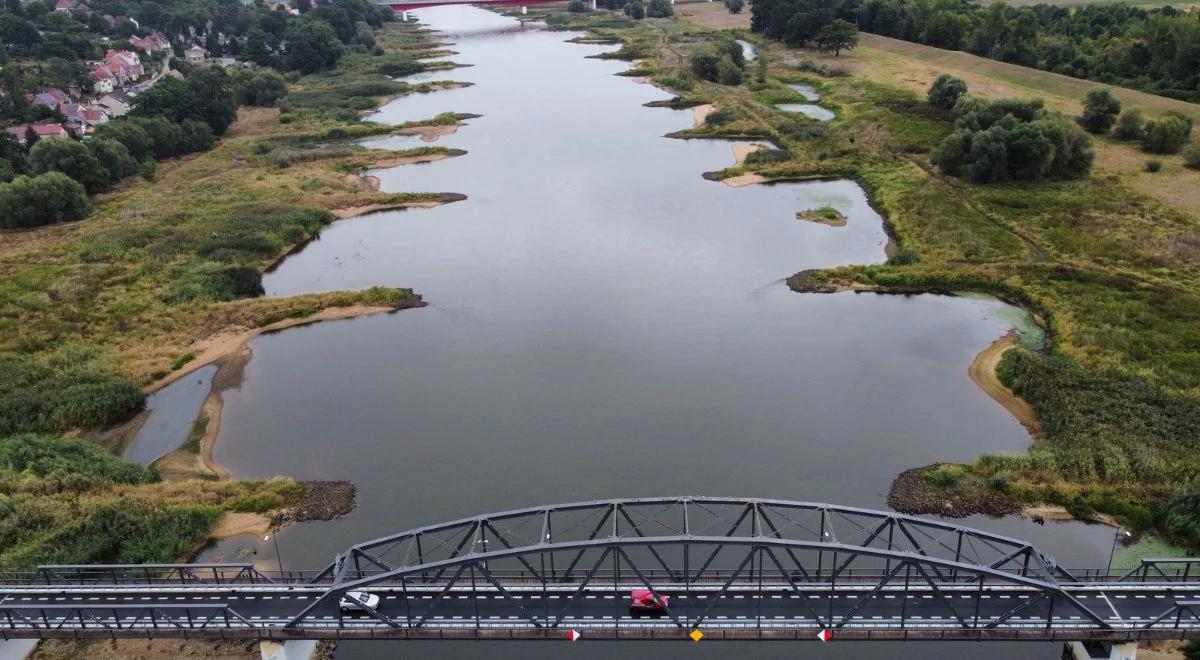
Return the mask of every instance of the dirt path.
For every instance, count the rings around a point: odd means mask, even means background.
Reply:
[[[968,369],[969,376],[982,390],[1007,410],[1026,427],[1035,440],[1040,442],[1042,438],[1042,430],[1032,407],[1000,382],[996,374],[996,368],[1005,351],[1018,346],[1016,332],[1011,330],[977,355]]]

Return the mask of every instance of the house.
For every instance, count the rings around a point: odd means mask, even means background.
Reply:
[[[24,145],[26,141],[26,134],[28,129],[32,128],[34,133],[40,138],[57,137],[69,137],[68,131],[62,124],[46,123],[41,124],[25,125],[19,125],[10,127],[6,130],[14,136],[19,143]]]
[[[202,64],[206,62],[207,58],[207,51],[199,46],[193,46],[185,51],[185,59],[188,63],[195,64]]]
[[[149,55],[159,52],[169,52],[171,49],[170,45],[166,38],[156,32],[144,37],[131,37],[130,42],[133,47]]]
[[[78,0],[57,0],[54,11],[66,13],[76,8],[78,4]]]
[[[76,127],[95,126],[107,122],[109,118],[105,111],[101,108],[84,104],[66,103],[59,106],[58,110],[66,118],[68,127]]]
[[[123,116],[128,113],[133,100],[131,96],[122,90],[115,90],[99,99],[96,104],[103,108],[108,116],[112,118]]]
[[[68,94],[60,89],[51,87],[34,94],[32,100],[48,108],[54,109],[62,104],[70,101]]]
[[[93,89],[96,94],[108,94],[114,91],[117,87],[118,79],[104,63],[98,63],[91,67],[90,73],[93,83]]]
[[[139,57],[136,53],[126,50],[118,51],[110,50],[105,53],[103,63],[115,74],[122,85],[131,81],[135,81],[143,77],[145,73]]]

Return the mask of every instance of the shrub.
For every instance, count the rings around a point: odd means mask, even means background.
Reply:
[[[571,0],[567,6],[567,10],[572,13],[585,13],[589,11],[590,7],[582,0]]]
[[[271,107],[288,94],[287,85],[282,76],[273,71],[265,70],[240,70],[233,78],[232,84],[236,101],[240,105]]]
[[[112,374],[95,365],[89,354],[69,350],[63,354],[37,358],[12,356],[0,357],[0,436],[26,432],[61,432],[76,428],[95,428],[107,426],[122,420],[142,399],[140,389],[130,380]]]
[[[717,73],[717,82],[723,85],[738,85],[742,84],[744,77],[743,70],[738,66],[728,57],[724,57],[718,62]]]
[[[126,148],[121,143],[111,139],[94,137],[86,143],[88,149],[105,170],[107,181],[111,184],[138,173],[139,165]]]
[[[0,470],[34,475],[43,477],[54,474],[77,474],[108,479],[117,483],[140,484],[153,482],[157,479],[152,471],[140,465],[125,462],[110,452],[96,444],[78,439],[28,433],[23,433],[0,439]]]
[[[1164,508],[1163,515],[1163,529],[1173,537],[1190,545],[1200,544],[1200,480],[1193,480],[1177,489]]]
[[[80,183],[59,172],[51,172],[35,176],[20,176],[8,183],[0,184],[0,228],[27,228],[59,222],[67,222],[81,219],[89,213],[91,207],[86,191]]]
[[[101,192],[110,186],[107,170],[102,167],[96,158],[83,143],[69,138],[57,137],[39,140],[30,150],[28,158],[28,168],[31,174],[43,174],[49,172],[60,172],[83,185],[89,193]]]
[[[96,127],[92,140],[105,139],[110,139],[122,144],[133,158],[142,161],[154,157],[154,144],[151,138],[144,129],[135,122],[122,118],[109,121]]]
[[[1145,123],[1142,139],[1142,149],[1149,153],[1169,154],[1178,153],[1187,142],[1192,127],[1190,118],[1176,114],[1168,113],[1157,120],[1152,120]]]
[[[966,471],[963,466],[954,464],[946,464],[925,471],[920,474],[922,478],[941,488],[945,488],[953,486],[959,483],[966,475]]]
[[[1163,163],[1159,160],[1151,159],[1146,162],[1145,167],[1146,172],[1154,173],[1159,172],[1162,168]]]
[[[1185,164],[1189,167],[1196,169],[1200,169],[1200,142],[1191,144],[1183,150],[1183,157]]]
[[[948,74],[942,74],[932,84],[927,95],[927,101],[932,106],[948,110],[952,109],[956,103],[968,90],[966,83],[959,79]]]
[[[786,161],[791,158],[791,153],[785,150],[779,149],[760,149],[747,155],[744,161],[748,165],[776,163]]]
[[[717,53],[711,50],[701,50],[691,55],[689,62],[691,70],[697,77],[704,80],[713,81],[717,80],[720,58]]]
[[[383,57],[377,68],[379,72],[385,75],[395,77],[401,77],[421,72],[425,69],[424,64],[406,55],[397,53],[392,53]]]
[[[1099,134],[1107,132],[1114,125],[1121,108],[1120,101],[1115,98],[1107,88],[1092,89],[1087,93],[1083,113],[1077,120],[1084,129],[1093,134]]]
[[[237,501],[233,506],[234,512],[241,512],[264,513],[284,506],[283,500],[277,495],[273,493],[261,493],[247,496]]]
[[[264,292],[261,281],[261,272],[254,266],[229,265],[212,261],[202,261],[188,265],[176,273],[176,277],[166,289],[163,296],[164,302],[177,303],[195,301],[226,301],[260,295]]]
[[[732,110],[725,108],[720,108],[710,113],[705,119],[705,126],[718,126],[726,124],[736,119],[736,115]]]
[[[646,10],[646,15],[650,17],[659,18],[663,18],[673,16],[673,9],[670,0],[650,0]]]
[[[624,5],[624,13],[635,20],[642,20],[646,15],[645,7],[640,0],[632,0]]]
[[[1140,109],[1135,107],[1127,110],[1120,115],[1117,120],[1112,134],[1115,139],[1130,141],[1141,140],[1144,134],[1143,122]]]
[[[743,10],[745,5],[744,0],[725,0],[725,5],[730,13],[735,14],[740,14]]]

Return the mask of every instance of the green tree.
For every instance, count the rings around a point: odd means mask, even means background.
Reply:
[[[1165,154],[1178,153],[1187,142],[1191,129],[1191,123],[1188,118],[1168,113],[1159,119],[1145,122],[1142,140],[1142,149],[1149,153],[1160,153]]]
[[[233,86],[236,100],[239,105],[245,105],[267,107],[275,106],[276,102],[286,96],[288,92],[286,83],[280,75],[272,71],[260,71],[242,70],[233,77]]]
[[[1134,107],[1128,109],[1119,115],[1112,133],[1114,138],[1128,141],[1141,140],[1144,134],[1143,120],[1139,108]]]
[[[624,13],[632,18],[636,20],[640,20],[644,18],[646,14],[644,4],[639,0],[630,0],[624,7]]]
[[[711,81],[716,81],[718,74],[718,66],[721,60],[717,53],[708,49],[695,52],[691,56],[689,62],[692,72],[700,79]]]
[[[168,158],[185,152],[181,151],[181,144],[184,138],[182,129],[179,124],[173,122],[162,116],[154,116],[150,117],[134,117],[129,119],[145,132],[150,139],[153,146],[153,153],[155,158],[160,159]]]
[[[241,52],[242,58],[262,66],[271,66],[274,61],[274,42],[270,35],[259,27],[255,27],[248,31]]]
[[[583,0],[571,0],[567,6],[568,11],[572,13],[585,13],[589,11],[589,7],[587,3],[583,2]]]
[[[91,151],[82,143],[69,138],[56,137],[39,141],[30,151],[28,161],[29,171],[33,174],[43,174],[49,172],[60,172],[80,183],[90,194],[106,190],[110,184],[107,170],[103,168]]]
[[[221,136],[236,118],[236,105],[230,79],[224,69],[218,66],[197,67],[186,77],[186,81],[198,103],[193,112],[179,117],[179,121],[188,118],[200,119],[210,126],[214,134]]]
[[[133,158],[124,145],[117,141],[112,139],[92,137],[86,144],[87,148],[106,171],[109,185],[120,181],[129,176],[137,174],[139,167],[137,160]]]
[[[130,114],[135,117],[162,117],[171,122],[177,123],[196,116],[200,102],[191,86],[182,79],[171,76],[167,76],[135,98]]]
[[[735,14],[740,14],[744,9],[744,0],[726,0],[725,5],[730,13]]]
[[[968,88],[965,82],[948,74],[942,74],[934,81],[929,90],[927,96],[928,103],[932,106],[948,110],[953,108],[960,97],[966,94]]]
[[[816,36],[816,40],[822,51],[834,51],[836,56],[840,56],[840,50],[852,50],[859,42],[858,29],[855,25],[843,19],[835,19],[820,29]]]
[[[1114,97],[1108,89],[1100,88],[1091,90],[1087,93],[1083,113],[1077,120],[1084,129],[1093,134],[1105,133],[1113,126],[1121,109],[1120,101]]]
[[[673,9],[670,0],[650,0],[646,10],[647,16],[661,18],[673,16]]]
[[[117,119],[105,123],[97,127],[92,139],[107,139],[114,140],[123,145],[131,156],[140,161],[154,157],[154,144],[150,137],[145,130],[134,122],[124,119]]]
[[[1200,142],[1188,145],[1183,151],[1184,164],[1194,169],[1200,169]]]
[[[90,203],[85,189],[80,183],[59,172],[51,172],[35,176],[19,176],[9,183],[0,184],[0,228],[23,228],[82,219],[90,210]]]
[[[344,51],[342,45],[332,27],[320,20],[301,20],[288,29],[285,39],[287,47],[284,57],[284,63],[286,68],[304,73],[313,73],[336,66]]]
[[[717,72],[717,82],[723,85],[740,85],[744,80],[744,76],[743,69],[735,64],[731,58],[727,57],[722,57],[718,63]]]

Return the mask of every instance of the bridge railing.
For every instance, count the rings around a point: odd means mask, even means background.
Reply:
[[[48,585],[75,586],[100,585],[129,586],[306,584],[312,586],[333,585],[333,577],[316,570],[283,570],[259,568],[250,563],[214,563],[210,564],[84,565],[43,565],[33,572],[0,572],[0,585]],[[1080,583],[1113,583],[1200,582],[1200,558],[1144,559],[1137,566],[1129,570],[1071,569],[1070,574]],[[528,570],[496,568],[490,571],[493,576],[507,584],[541,585],[544,581],[556,584],[577,583],[587,578],[588,571],[580,568],[556,571],[550,567],[542,577]],[[662,569],[642,569],[645,579],[656,583],[724,584],[736,571],[709,569],[701,579],[685,580],[682,572]],[[740,576],[733,583],[751,583],[763,578],[783,581],[788,578],[797,583],[828,583],[835,573],[833,568],[812,568],[805,575],[768,570]],[[887,574],[883,569],[850,567],[835,572],[838,584],[874,584]],[[408,585],[445,585],[449,577],[432,572],[412,575],[402,581]],[[608,569],[598,569],[592,577],[592,582],[611,583],[616,576],[622,582],[633,582],[637,577],[627,570],[616,573]],[[949,573],[939,579],[942,584],[973,584],[978,580],[976,575]],[[382,574],[381,570],[352,571],[349,577],[354,579],[367,578]],[[1001,572],[1017,575],[1019,570],[1008,569]]]

